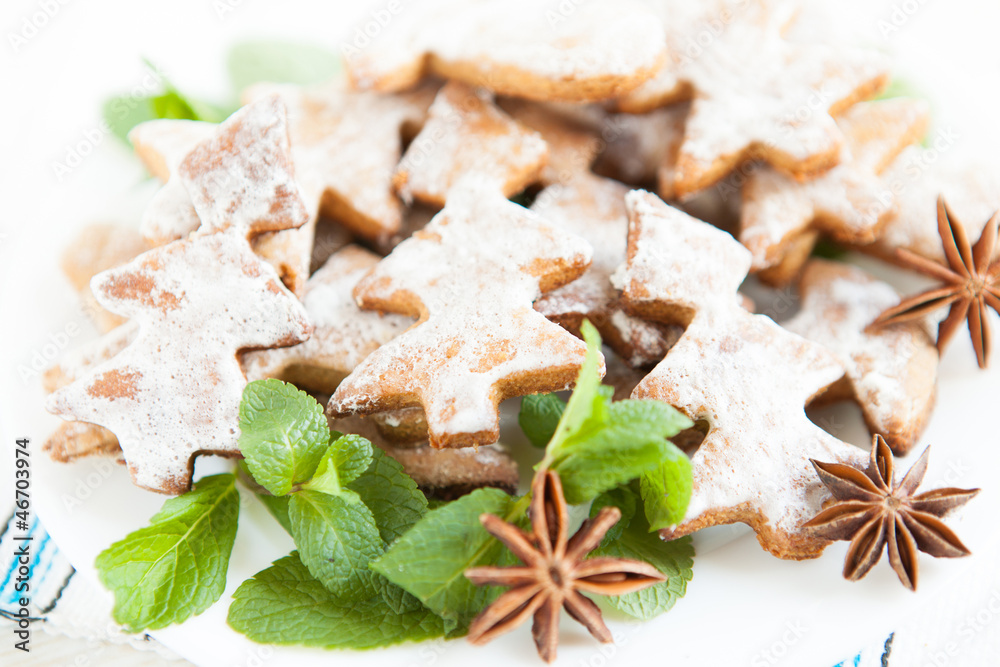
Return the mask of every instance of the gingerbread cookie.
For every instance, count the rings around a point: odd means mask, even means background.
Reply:
[[[243,98],[248,102],[270,94],[278,94],[289,108],[289,127],[297,178],[310,213],[319,213],[339,222],[356,235],[375,242],[386,239],[400,232],[403,213],[402,205],[392,192],[392,176],[402,152],[403,134],[414,134],[423,124],[436,89],[433,85],[423,86],[412,92],[390,95],[348,91],[339,81],[318,86],[306,87],[290,85],[258,84],[244,92]],[[297,234],[306,234],[308,226]]]
[[[331,394],[345,377],[368,355],[407,329],[414,320],[400,315],[363,311],[357,306],[352,292],[356,284],[376,265],[380,257],[358,246],[350,245],[337,252],[306,283],[301,300],[314,327],[313,335],[306,341],[295,346],[246,352],[241,359],[241,364],[248,381],[275,377],[309,390]]]
[[[184,237],[199,227],[200,222],[186,189],[176,175],[180,163],[197,145],[211,137],[218,127],[214,124],[200,121],[165,119],[158,119],[139,124],[129,132],[129,138],[138,156],[150,172],[164,184],[152,199],[143,213],[140,225],[141,234],[151,246],[158,246]]]
[[[762,272],[762,278],[773,284],[783,284],[801,270],[804,248],[795,241],[807,231],[817,230],[843,244],[867,244],[874,241],[883,223],[893,211],[894,195],[879,176],[905,147],[920,139],[927,127],[929,112],[926,102],[898,98],[884,101],[860,103],[849,110],[836,121],[845,138],[838,166],[808,182],[799,182],[771,168],[762,168],[749,175],[742,191],[741,229],[739,239],[751,252],[753,257],[752,272]]]
[[[90,289],[90,280],[97,273],[124,264],[151,247],[136,230],[126,227],[108,224],[92,224],[83,228],[67,247],[61,258],[61,268],[81,298],[84,310],[91,318],[101,332],[108,332],[124,323],[124,319],[102,308],[97,302]]]
[[[837,164],[842,140],[832,116],[881,91],[889,82],[888,60],[877,52],[790,42],[780,35],[789,18],[787,12],[774,10],[761,0],[722,2],[730,20],[719,35],[694,56],[665,64],[668,71],[637,88],[617,102],[622,111],[643,112],[670,102],[692,99],[677,163],[675,186],[678,197],[687,197],[712,185],[749,158],[761,159],[799,180],[817,175]],[[701,22],[696,17],[694,27],[677,24],[689,34],[699,34]],[[675,0],[669,7],[670,13],[681,4],[701,4]]]
[[[958,162],[941,157],[939,150],[913,147],[905,151],[885,173],[884,180],[895,193],[897,205],[883,227],[880,237],[873,245],[859,247],[863,251],[894,262],[895,248],[904,249],[937,263],[946,264],[946,259],[938,230],[937,198],[943,196],[956,219],[960,221],[970,239],[978,238],[987,222],[1000,207],[1000,171],[993,160],[981,158]]]
[[[114,457],[123,463],[121,448],[117,439],[110,431],[99,426],[83,422],[72,421],[62,423],[53,434],[49,436],[43,444],[42,449],[54,461],[62,463],[72,462],[86,457],[95,456]]]
[[[187,238],[150,250],[126,265],[97,275],[91,284],[97,298],[107,309],[133,320],[139,329],[133,341],[115,356],[91,368],[87,374],[49,396],[47,409],[66,418],[104,426],[117,436],[134,482],[141,487],[167,493],[181,493],[190,487],[194,459],[199,453],[238,454],[238,407],[246,381],[235,355],[241,349],[295,344],[306,339],[312,330],[302,305],[281,284],[276,273],[254,254],[246,237],[264,231],[304,224],[307,216],[291,174],[282,105],[276,98],[267,98],[236,113],[218,128],[217,134],[186,157],[178,169],[203,223],[199,230]]]
[[[340,385],[328,405],[329,415],[368,414],[420,404],[426,415],[431,446],[452,447],[495,443],[499,436],[498,402],[512,396],[564,389],[574,382],[585,352],[585,344],[532,309],[534,299],[580,276],[590,263],[591,250],[585,242],[550,225],[531,212],[511,202],[497,191],[495,180],[470,176],[451,190],[447,206],[422,230],[396,247],[355,289],[355,296],[362,308],[419,317],[418,323],[368,356]]]
[[[421,3],[417,12],[401,15],[386,26],[365,45],[344,46],[346,71],[356,88],[395,91],[410,88],[429,73],[510,95],[537,100],[598,101],[622,94],[647,79],[665,57],[662,27],[644,7],[630,0],[613,3],[584,3],[573,6],[569,12],[554,6],[548,9],[530,0],[516,0],[500,3],[489,0],[428,0]]]
[[[844,399],[857,401],[870,431],[883,437],[895,453],[904,456],[915,444],[931,415],[935,398],[938,356],[934,341],[922,323],[912,322],[869,330],[869,324],[885,310],[899,303],[899,297],[892,287],[873,278],[860,269],[836,262],[813,260],[806,267],[799,284],[802,300],[801,310],[793,319],[781,324],[784,328],[825,346],[837,356],[847,369],[845,379],[817,398],[817,402],[831,402]]]
[[[394,181],[400,195],[407,203],[414,199],[440,207],[444,205],[449,191],[466,174],[475,173],[480,178],[495,181],[497,189],[507,196],[513,195],[536,180],[547,159],[547,147],[538,134],[522,127],[497,107],[485,92],[480,93],[465,85],[453,82],[442,87],[431,106],[425,126],[411,143],[397,168]]]
[[[807,419],[804,405],[842,377],[845,371],[832,352],[783,329],[766,316],[750,314],[742,308],[737,290],[750,268],[751,253],[726,233],[670,207],[649,193],[634,191],[627,198],[630,220],[628,262],[617,276],[627,305],[642,316],[688,325],[682,337],[655,369],[637,386],[631,398],[659,400],[674,406],[694,420],[707,421],[708,431],[692,459],[694,479],[692,496],[684,521],[660,534],[668,540],[708,526],[737,522],[750,524],[764,548],[782,558],[805,558],[817,556],[828,543],[801,530],[801,524],[819,510],[827,494],[811,470],[810,457],[853,464],[864,461],[864,452],[831,436]]]
[[[677,327],[647,322],[624,312],[618,302],[618,291],[611,285],[610,276],[625,259],[628,222],[625,207],[627,187],[618,182],[592,174],[589,168],[600,147],[600,140],[584,128],[550,110],[531,103],[508,101],[505,106],[518,122],[540,133],[549,148],[549,161],[541,174],[541,180],[547,187],[538,194],[531,208],[552,224],[587,240],[594,249],[592,265],[580,278],[543,296],[534,303],[536,310],[578,335],[583,321],[587,318],[596,326],[605,342],[635,367],[645,366],[659,361],[681,333]]]

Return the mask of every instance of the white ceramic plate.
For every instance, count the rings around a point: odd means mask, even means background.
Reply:
[[[16,51],[3,52],[5,89],[16,91],[14,105],[3,108],[2,172],[7,213],[0,221],[2,375],[0,379],[0,429],[5,446],[26,435],[38,446],[59,422],[42,409],[42,392],[34,370],[95,335],[57,268],[57,256],[79,226],[102,217],[132,224],[153,189],[132,157],[98,126],[99,101],[112,91],[144,86],[138,57],[148,55],[185,89],[208,98],[224,98],[223,56],[227,43],[246,36],[278,36],[324,41],[335,49],[350,23],[372,9],[349,2],[290,2],[277,6],[230,0],[209,3],[186,0],[146,7],[122,0],[101,0],[62,6]],[[694,581],[674,610],[649,623],[611,622],[617,646],[597,646],[581,627],[568,620],[562,627],[561,664],[598,666],[646,659],[670,665],[787,664],[827,667],[880,640],[978,562],[1000,559],[994,516],[1000,500],[993,472],[1000,468],[1000,452],[994,428],[1000,373],[977,371],[968,342],[959,336],[942,365],[937,410],[923,440],[934,445],[926,485],[983,486],[983,492],[953,524],[975,555],[961,562],[921,558],[921,594],[905,592],[884,562],[859,584],[845,583],[839,575],[845,544],[835,544],[819,560],[797,563],[772,559],[743,528],[724,527],[698,535]],[[1000,55],[986,51],[1000,18],[997,6],[967,0],[924,5],[901,17],[890,3],[841,2],[865,40],[897,53],[903,70],[934,97],[938,127],[959,134],[955,152],[999,146],[995,116]],[[499,639],[484,651],[460,641],[423,643],[364,653],[272,648],[251,644],[224,624],[229,597],[238,584],[292,549],[291,541],[253,498],[246,498],[224,598],[206,613],[179,627],[153,633],[162,642],[197,665],[318,665],[327,663],[378,665],[499,665],[534,657],[527,628]],[[49,462],[35,450],[33,474],[35,507],[53,537],[83,576],[94,577],[93,558],[108,544],[141,525],[157,510],[163,498],[132,488],[123,469],[96,460],[61,466]],[[839,436],[863,446],[868,440],[855,410],[833,412],[844,426]],[[7,3],[4,12],[16,28],[40,6],[31,0]],[[1,469],[0,489],[9,488],[10,470]],[[221,464],[206,460],[198,473]]]

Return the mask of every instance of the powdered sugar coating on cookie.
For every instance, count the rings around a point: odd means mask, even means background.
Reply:
[[[294,366],[304,367],[299,375],[315,377],[316,382],[306,383],[309,389],[332,393],[341,379],[345,377],[369,354],[404,331],[413,323],[412,319],[397,314],[362,311],[354,300],[353,291],[355,285],[380,261],[378,256],[358,246],[350,245],[335,253],[307,282],[301,300],[315,329],[309,340],[291,347],[251,351],[243,355],[241,364],[248,380],[271,378],[287,379],[283,374]]]
[[[514,194],[536,179],[547,160],[547,146],[538,134],[521,126],[495,105],[487,93],[482,96],[467,86],[455,82],[445,85],[439,92],[430,108],[427,123],[407,149],[397,168],[394,180],[397,190],[405,202],[415,199],[440,206],[444,205],[450,190],[467,174],[475,173],[479,179],[489,179],[506,197]]]
[[[295,162],[296,176],[308,209],[314,217],[320,213],[340,222],[358,235],[370,240],[381,241],[398,233],[402,218],[402,205],[392,192],[392,176],[402,152],[402,133],[405,128],[417,128],[422,125],[434,93],[434,86],[425,86],[415,91],[396,95],[348,91],[340,81],[307,87],[291,85],[258,84],[244,92],[243,98],[249,102],[273,94],[278,94],[288,107],[292,156]]]
[[[216,124],[190,120],[158,119],[141,123],[130,131],[129,138],[137,154],[151,173],[165,184],[154,196],[143,213],[140,225],[141,234],[153,246],[161,245],[184,237],[198,228],[200,222],[186,189],[177,174],[180,164],[197,145],[211,137],[217,128]]]
[[[631,398],[659,400],[671,404],[695,420],[707,420],[710,430],[693,456],[694,491],[685,518],[678,526],[660,532],[668,540],[707,526],[741,521],[752,525],[762,546],[782,558],[803,558],[817,556],[827,544],[800,531],[800,525],[818,511],[828,494],[816,477],[808,458],[862,464],[864,452],[831,436],[807,419],[804,407],[812,397],[842,377],[844,369],[834,355],[821,346],[786,331],[765,316],[748,314],[741,306],[736,289],[750,267],[750,253],[726,233],[670,207],[650,194],[635,190],[628,197],[630,219],[629,262],[618,275],[629,306],[642,314],[687,322],[687,329],[662,362],[637,386]]]
[[[814,259],[807,266],[800,282],[800,290],[803,295],[802,307],[796,317],[782,324],[786,329],[823,345],[836,354],[846,369],[846,377],[852,390],[849,397],[859,404],[871,433],[882,435],[895,453],[903,455],[913,447],[930,417],[935,397],[938,355],[934,342],[922,322],[912,322],[868,331],[869,324],[887,309],[899,303],[899,297],[890,285],[876,280],[860,269],[845,264]]]
[[[692,104],[677,162],[676,187],[678,195],[684,198],[712,185],[748,158],[757,157],[790,174],[801,178],[821,173],[837,163],[842,138],[831,115],[875,94],[889,83],[888,61],[878,52],[789,42],[780,36],[788,17],[787,12],[777,11],[761,0],[756,1],[723,3],[719,15],[729,17],[721,32],[694,57],[681,58],[674,74],[685,94],[671,95],[671,102],[691,96]],[[659,98],[640,88],[618,104],[629,111],[648,110]]]
[[[663,26],[646,9],[631,0],[623,0],[613,3],[580,3],[568,10],[527,0],[424,0],[403,5],[395,18],[362,48],[347,46],[344,50],[347,72],[355,86],[363,89],[400,90],[411,87],[428,72],[488,88],[496,92],[530,99],[580,101],[605,99],[626,92],[650,76],[664,58]]]
[[[860,249],[891,259],[894,248],[903,248],[928,259],[944,264],[946,261],[937,224],[937,198],[942,195],[955,216],[951,219],[960,221],[970,239],[978,238],[987,222],[1000,207],[1000,169],[993,158],[977,157],[960,162],[942,157],[938,150],[913,147],[903,152],[884,174],[885,181],[896,193],[897,208],[888,219],[877,243]]]
[[[93,368],[86,377],[50,395],[47,408],[63,417],[102,425],[117,436],[135,483],[143,488],[178,494],[189,487],[194,456],[201,452],[238,453],[238,408],[245,380],[235,355],[239,349],[296,343],[308,338],[310,327],[304,309],[281,284],[275,272],[254,255],[245,239],[232,233],[193,236],[150,251],[123,267],[97,275],[92,287],[105,307],[137,322],[140,329],[134,341],[112,359]]]
[[[426,227],[402,243],[355,287],[355,295],[361,307],[419,317],[417,324],[368,356],[338,388],[327,407],[330,415],[366,414],[415,405],[423,405],[432,447],[490,444],[499,438],[498,402],[511,396],[564,389],[572,384],[585,355],[584,343],[532,309],[532,302],[539,296],[579,276],[590,262],[591,249],[584,241],[545,223],[539,216],[503,198],[491,180],[470,176],[451,192],[447,205]]]
[[[895,200],[893,192],[880,178],[881,173],[905,147],[919,139],[925,131],[929,117],[928,105],[921,101],[901,98],[857,104],[836,121],[846,139],[838,166],[814,179],[802,183],[767,166],[747,177],[742,194],[740,241],[751,250],[754,258],[752,270],[759,271],[774,265],[782,259],[786,243],[810,227],[815,227],[841,243],[864,244],[873,242],[882,224],[893,211]]]

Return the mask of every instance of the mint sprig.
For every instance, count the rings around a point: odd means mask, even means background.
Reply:
[[[294,485],[307,481],[311,478],[330,447],[331,433],[322,408],[311,396],[279,380],[269,379],[249,383],[245,388],[240,407],[240,433],[239,444],[247,466],[256,481],[273,495],[280,496],[288,494]]]
[[[268,40],[252,40],[235,44],[228,52],[226,66],[234,89],[239,92],[248,86],[257,82],[288,83],[303,85],[322,83],[336,76],[340,70],[340,59],[338,55],[318,46],[295,42]]]
[[[601,493],[645,475],[654,473],[665,478],[684,475],[682,459],[687,458],[666,439],[693,425],[691,420],[671,406],[655,401],[628,400],[612,402],[610,387],[601,386],[598,371],[600,359],[600,336],[592,325],[585,321],[581,329],[588,347],[587,355],[574,390],[558,423],[539,468],[547,467],[559,473],[567,502],[577,504],[588,502]],[[679,469],[659,475],[656,471],[664,465]]]
[[[445,622],[434,613],[419,605],[390,606],[380,595],[361,602],[347,602],[332,596],[324,586],[314,579],[294,551],[245,582],[234,593],[228,616],[229,625],[252,640],[262,643],[330,648],[368,649],[409,641],[416,641],[443,636],[445,632]],[[398,600],[403,601],[403,593],[398,593]]]
[[[162,628],[201,613],[220,598],[225,588],[227,570],[236,534],[239,509],[239,496],[232,473],[202,478],[189,493],[166,501],[160,511],[150,519],[150,525],[132,533],[99,554],[95,563],[101,581],[115,596],[113,615],[117,622],[132,632]]]

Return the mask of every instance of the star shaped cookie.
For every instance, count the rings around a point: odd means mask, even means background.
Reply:
[[[411,143],[398,165],[394,179],[397,190],[405,202],[415,199],[439,207],[444,205],[451,188],[468,173],[476,173],[478,178],[494,181],[496,188],[506,196],[511,196],[536,180],[547,159],[547,145],[537,133],[521,126],[494,104],[490,96],[484,91],[477,91],[463,84],[452,82],[444,86],[438,93],[431,107],[424,127]]]
[[[943,157],[939,149],[910,147],[886,171],[884,179],[896,194],[897,207],[888,218],[877,241],[871,245],[859,247],[862,251],[893,261],[895,248],[902,248],[935,262],[945,265],[946,259],[938,229],[937,198],[942,196],[970,239],[978,239],[986,223],[1000,207],[1000,171],[994,159],[978,156],[963,160],[956,160]]]
[[[166,493],[179,493],[189,489],[195,456],[205,453],[232,455],[238,454],[238,408],[246,381],[236,357],[239,350],[295,344],[306,339],[312,331],[303,307],[281,283],[276,272],[255,255],[247,239],[256,234],[304,224],[308,217],[291,172],[283,105],[274,96],[242,109],[220,125],[215,135],[186,157],[177,170],[203,223],[197,233],[149,251],[123,266],[97,274],[90,284],[101,305],[135,323],[139,330],[124,349],[49,396],[47,409],[65,418],[103,426],[116,435],[134,482],[141,487]]]
[[[340,385],[329,402],[328,413],[335,417],[421,405],[425,412],[432,447],[454,447],[495,443],[499,437],[498,404],[507,397],[563,389],[572,385],[585,355],[584,343],[534,310],[531,303],[540,296],[580,276],[590,263],[591,249],[586,242],[544,222],[539,216],[505,199],[491,179],[471,176],[451,190],[446,207],[422,230],[400,244],[355,287],[355,297],[362,308],[419,317],[417,324],[372,353]]]
[[[585,128],[551,110],[535,104],[510,101],[504,106],[519,123],[539,133],[549,147],[549,160],[539,179],[547,186],[538,195],[530,208],[552,224],[587,240],[594,249],[592,265],[580,278],[543,296],[535,302],[535,309],[576,334],[585,318],[594,324],[607,344],[633,366],[646,366],[660,360],[680,334],[680,328],[645,321],[627,314],[620,306],[618,293],[610,281],[611,274],[625,259],[628,222],[624,199],[630,188],[618,182],[592,174],[590,167],[600,147],[600,139]]]
[[[846,369],[845,381],[834,386],[817,400],[825,403],[843,399],[857,401],[870,431],[883,437],[896,454],[904,455],[916,444],[931,414],[935,402],[938,356],[934,341],[922,323],[911,322],[870,330],[869,325],[885,310],[899,303],[899,297],[891,286],[873,278],[860,269],[841,263],[814,259],[806,267],[798,285],[803,298],[800,313],[782,325],[786,329],[825,346],[837,356]]]
[[[541,5],[531,0],[424,0],[416,11],[393,17],[373,32],[367,25],[357,27],[354,42],[341,45],[348,74],[356,88],[389,91],[405,90],[430,74],[492,89],[498,93],[536,100],[598,101],[624,93],[652,75],[665,56],[662,25],[641,4],[627,0],[609,3],[578,3],[569,8]]]
[[[668,103],[691,99],[691,108],[677,162],[676,191],[681,199],[713,185],[747,159],[760,159],[801,180],[821,173],[837,164],[842,138],[832,116],[876,94],[889,83],[888,60],[876,52],[787,41],[780,35],[790,16],[780,5],[776,9],[761,0],[722,2],[720,11],[709,12],[707,20],[695,11],[694,22],[682,20],[672,24],[684,32],[686,49],[681,57],[665,61],[665,70],[618,101],[619,109],[638,113]],[[664,25],[671,24],[675,8],[683,16],[692,12],[682,6],[700,4],[674,0],[664,8]],[[691,44],[691,35],[717,35],[708,45]],[[729,22],[719,20],[719,16],[729,16]]]
[[[631,398],[659,400],[674,406],[694,420],[707,420],[710,429],[692,459],[694,480],[692,496],[684,521],[660,534],[668,540],[708,526],[738,522],[750,524],[764,548],[782,558],[816,557],[828,543],[803,533],[799,526],[818,511],[828,494],[815,477],[809,458],[855,464],[864,461],[864,452],[829,435],[809,420],[803,406],[843,376],[845,370],[834,355],[821,346],[786,331],[765,316],[745,312],[736,290],[750,268],[750,253],[726,233],[670,207],[652,195],[637,190],[629,194],[629,258],[618,277],[626,304],[644,316],[688,325],[684,333],[668,354],[636,388]]]
[[[396,314],[362,311],[354,300],[353,291],[355,285],[380,261],[378,256],[356,245],[350,245],[336,252],[306,283],[301,300],[314,327],[313,335],[305,342],[289,347],[250,351],[242,355],[241,364],[248,380],[278,378],[311,390],[328,394],[368,355],[404,331],[413,323],[413,319]]]
[[[929,114],[927,103],[916,100],[899,98],[857,104],[838,118],[837,123],[845,138],[838,166],[811,180],[800,182],[772,168],[764,167],[748,175],[742,191],[741,228],[739,239],[751,252],[753,257],[752,272],[759,272],[772,283],[783,284],[800,271],[803,262],[797,260],[803,253],[787,253],[790,244],[795,247],[795,239],[814,229],[844,244],[867,244],[873,242],[894,207],[895,196],[880,175],[905,147],[919,140],[926,130]]]

